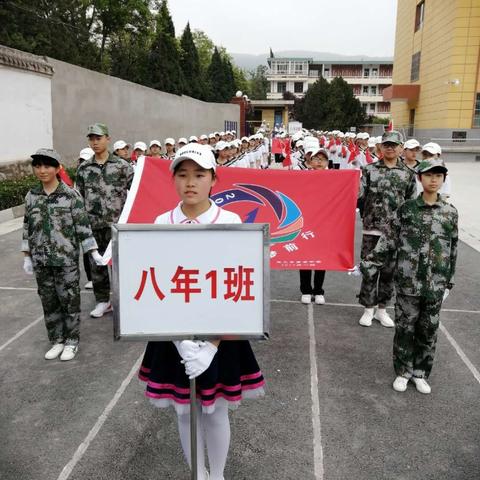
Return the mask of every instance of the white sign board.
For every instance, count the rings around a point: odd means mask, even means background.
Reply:
[[[292,135],[302,130],[302,123],[297,121],[293,121],[288,123],[288,131],[289,135]]]
[[[115,338],[137,340],[167,340],[189,338],[202,339],[217,338],[228,339],[251,338],[267,338],[269,333],[269,241],[268,224],[182,225],[161,225],[119,224],[112,227],[113,263],[112,267]]]

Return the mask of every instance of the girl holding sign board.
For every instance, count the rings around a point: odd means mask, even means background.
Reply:
[[[248,341],[210,341],[201,342],[186,340],[171,342],[149,342],[138,377],[146,383],[146,395],[156,407],[173,406],[177,413],[180,439],[187,461],[191,466],[190,443],[190,399],[189,379],[197,378],[197,396],[201,411],[197,418],[198,479],[222,480],[230,442],[230,427],[227,408],[236,408],[242,399],[263,396],[264,379]],[[219,208],[209,197],[211,189],[216,184],[215,159],[209,146],[190,143],[179,150],[170,166],[176,189],[181,201],[176,208],[157,217],[155,224],[175,224],[242,223],[237,214]],[[205,466],[205,443],[207,448],[210,470],[209,478]]]

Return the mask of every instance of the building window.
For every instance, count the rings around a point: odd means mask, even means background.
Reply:
[[[366,78],[370,76],[370,69],[368,68],[364,68],[364,77]]]
[[[377,68],[373,68],[372,71],[372,77],[378,77],[378,70]]]
[[[304,89],[304,87],[303,82],[294,82],[294,93],[303,93]]]
[[[287,91],[287,83],[285,82],[277,82],[277,93],[283,93]]]
[[[368,95],[369,91],[369,87],[367,86],[363,86],[363,95]]]
[[[325,68],[324,71],[324,77],[326,78],[330,76],[330,70],[329,68]]]
[[[473,127],[478,128],[480,128],[480,93],[477,93],[476,95],[476,99],[474,115],[473,123]]]
[[[371,112],[375,112],[375,103],[370,103],[369,105],[369,109]]]
[[[303,74],[304,70],[304,64],[302,63],[295,62],[294,67],[294,73],[297,74]]]
[[[377,88],[376,86],[372,86],[371,89],[371,95],[372,95],[376,96],[377,94]]]
[[[288,72],[288,62],[278,62],[280,63],[276,63],[276,70],[278,74],[287,74]]]
[[[415,24],[415,28],[414,30],[415,32],[422,28],[424,20],[425,2],[426,1],[422,0],[419,4],[418,3],[416,9]]]
[[[411,69],[411,77],[410,81],[413,82],[419,80],[420,62],[421,52],[417,52],[412,56]]]

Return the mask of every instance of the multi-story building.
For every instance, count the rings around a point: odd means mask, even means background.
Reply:
[[[434,140],[443,146],[456,145],[460,142],[480,146],[480,0],[403,0],[398,2],[396,28],[393,79],[392,86],[384,91],[384,99],[392,102],[392,115],[395,128],[404,128],[406,132],[422,141]]]
[[[392,84],[393,60],[388,58],[360,61],[337,61],[308,58],[285,58],[269,57],[268,61],[269,69],[267,73],[267,78],[270,84],[270,90],[267,94],[267,100],[282,100],[284,92],[290,92],[299,97],[303,97],[309,86],[321,77],[329,81],[336,77],[341,77],[352,86],[355,96],[360,100],[367,114],[385,118],[390,116],[390,102],[383,100],[383,90]]]

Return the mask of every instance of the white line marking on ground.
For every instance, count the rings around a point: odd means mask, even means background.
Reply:
[[[70,476],[77,463],[79,462],[98,433],[107,419],[109,415],[119,400],[131,381],[133,377],[137,372],[140,366],[143,357],[143,353],[137,360],[131,370],[118,389],[112,399],[98,418],[95,424],[79,446],[70,460],[62,470],[57,480],[67,480]]]
[[[480,385],[480,374],[479,372],[472,363],[445,327],[440,322],[440,329],[454,348],[462,360],[471,372],[476,380]]]
[[[480,314],[480,310],[473,310],[451,309],[445,309],[442,309],[442,312],[453,313]],[[331,306],[348,307],[364,308],[365,307],[359,304],[337,303],[330,303],[328,302],[323,305],[327,306]],[[285,303],[291,303],[300,304],[300,302],[295,300],[271,299],[270,302]],[[386,307],[392,309],[395,307]],[[323,307],[318,307],[321,308]]]
[[[311,304],[308,307],[308,320],[309,342],[310,365],[311,381],[312,414],[313,434],[314,466],[315,480],[323,480],[324,474],[323,457],[323,453],[321,433],[320,408],[319,404],[318,385],[317,359],[316,352],[316,344],[315,331],[313,317],[313,308]]]
[[[16,334],[6,342],[2,345],[0,347],[0,352],[10,344],[21,336],[31,328],[41,321],[43,319],[43,315],[38,318],[25,327]]]

